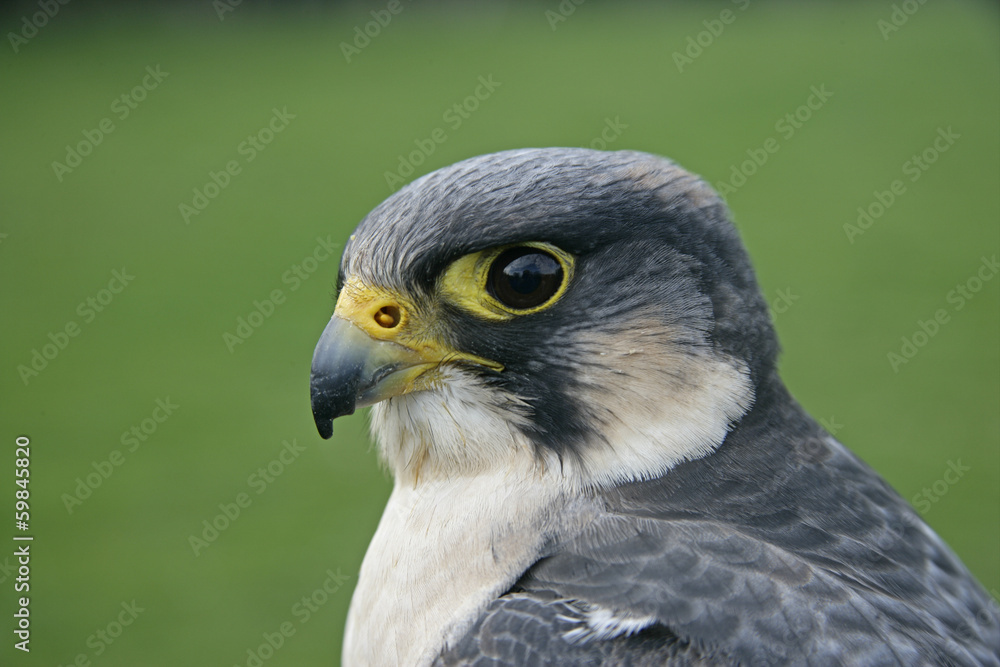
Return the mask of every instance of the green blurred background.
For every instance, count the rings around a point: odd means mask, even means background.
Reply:
[[[338,421],[333,440],[321,441],[311,421],[307,381],[312,349],[331,312],[337,260],[309,261],[320,242],[340,244],[363,216],[390,193],[385,177],[439,127],[447,138],[405,180],[476,154],[525,146],[590,146],[648,151],[668,156],[716,184],[755,171],[727,198],[774,310],[784,349],[782,372],[797,398],[916,505],[995,597],[1000,589],[1000,409],[997,279],[983,281],[961,307],[947,296],[1000,251],[1000,24],[995,3],[902,3],[821,4],[748,2],[662,5],[587,2],[407,4],[347,61],[343,50],[387,5],[224,5],[207,1],[141,10],[70,2],[21,42],[37,3],[23,3],[3,14],[0,192],[0,308],[2,323],[0,496],[6,517],[1,537],[11,546],[15,436],[31,437],[31,655],[12,649],[13,546],[0,550],[3,665],[254,665],[250,655],[285,623],[295,631],[263,665],[337,665],[343,625],[356,573],[391,486],[371,451],[363,413]],[[948,319],[908,362],[894,369],[887,358],[942,308]],[[243,492],[251,504],[196,555],[190,540]],[[284,300],[240,345],[223,339],[276,289]],[[73,321],[80,330],[36,376],[18,371]],[[115,127],[70,172],[53,166],[106,119]],[[905,188],[860,236],[845,229],[895,181]],[[180,213],[231,160],[240,169],[197,216]],[[243,142],[268,126],[275,109],[294,116],[251,161]],[[905,164],[950,130],[952,138],[924,172]],[[120,98],[142,83],[148,67],[165,73],[127,113]],[[742,166],[771,137],[779,148],[760,167]],[[101,484],[69,509],[66,499],[88,475]],[[117,269],[135,277],[119,294],[103,293]],[[117,637],[119,616],[132,601],[143,611]],[[491,95],[471,104],[481,76],[496,83]],[[153,422],[158,399],[177,405],[163,423]],[[145,422],[144,443],[122,435]],[[831,95],[803,111],[815,88]],[[85,300],[114,298],[91,315]],[[252,475],[271,464],[270,481]]]

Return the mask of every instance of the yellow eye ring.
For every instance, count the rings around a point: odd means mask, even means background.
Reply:
[[[561,298],[572,281],[575,263],[574,257],[554,245],[543,242],[526,242],[495,247],[472,253],[453,262],[444,272],[440,285],[442,295],[452,303],[480,317],[493,320],[509,320],[516,316],[531,314],[546,309]],[[496,275],[494,264],[505,253],[510,257],[524,256],[531,253],[509,253],[510,250],[536,249],[557,262],[561,271],[561,280],[549,297],[547,288],[543,295],[547,297],[541,303],[522,308],[513,307],[499,299],[496,294],[496,286],[490,287],[491,272]],[[529,278],[526,288],[522,282],[521,289],[529,289],[534,285]],[[530,296],[527,302],[531,303]]]

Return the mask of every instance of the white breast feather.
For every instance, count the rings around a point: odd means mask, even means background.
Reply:
[[[387,461],[396,474],[395,486],[365,558],[349,612],[343,655],[344,666],[428,665],[449,639],[458,637],[493,600],[504,593],[535,560],[548,527],[556,520],[567,493],[559,475],[536,459],[528,441],[507,425],[517,415],[497,413],[493,399],[474,402],[478,390],[455,377],[443,390],[411,394],[375,407],[372,426]],[[423,453],[420,439],[434,434],[434,450]],[[458,451],[473,458],[461,466],[455,461]]]
[[[344,666],[429,665],[447,643],[456,639],[537,560],[545,534],[570,534],[582,525],[566,526],[565,504],[579,499],[586,489],[661,475],[679,462],[706,455],[721,444],[730,426],[754,402],[745,368],[722,359],[665,354],[663,350],[611,347],[607,366],[584,378],[577,399],[595,407],[601,431],[592,442],[579,443],[579,459],[538,452],[518,427],[530,419],[526,404],[454,368],[442,368],[439,387],[397,397],[372,408],[372,431],[379,444],[380,455],[395,477],[394,489],[362,565],[348,618],[343,654]],[[638,631],[653,619],[618,615],[592,609],[577,639],[613,637]]]

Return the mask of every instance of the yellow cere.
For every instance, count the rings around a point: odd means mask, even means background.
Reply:
[[[352,322],[371,336],[379,340],[392,340],[399,342],[398,338],[405,332],[413,334],[406,326],[411,316],[415,311],[413,306],[396,294],[366,285],[356,278],[351,278],[344,285],[338,298],[335,314]],[[393,313],[393,321],[387,321],[385,313]]]
[[[412,363],[418,361],[424,364],[433,365],[444,363],[465,363],[477,365],[499,371],[503,370],[503,365],[494,361],[456,350],[446,343],[447,337],[441,329],[443,325],[435,313],[420,309],[411,301],[392,291],[367,285],[356,278],[351,278],[345,284],[339,296],[334,315],[352,323],[373,339],[395,343],[401,346],[400,359]],[[409,353],[417,354],[416,358],[408,357]]]

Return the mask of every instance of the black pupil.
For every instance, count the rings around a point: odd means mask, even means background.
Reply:
[[[508,307],[519,309],[528,309],[544,304],[558,291],[563,279],[563,270],[559,262],[549,253],[533,248],[514,248],[502,252],[491,266],[488,284],[492,295]]]

